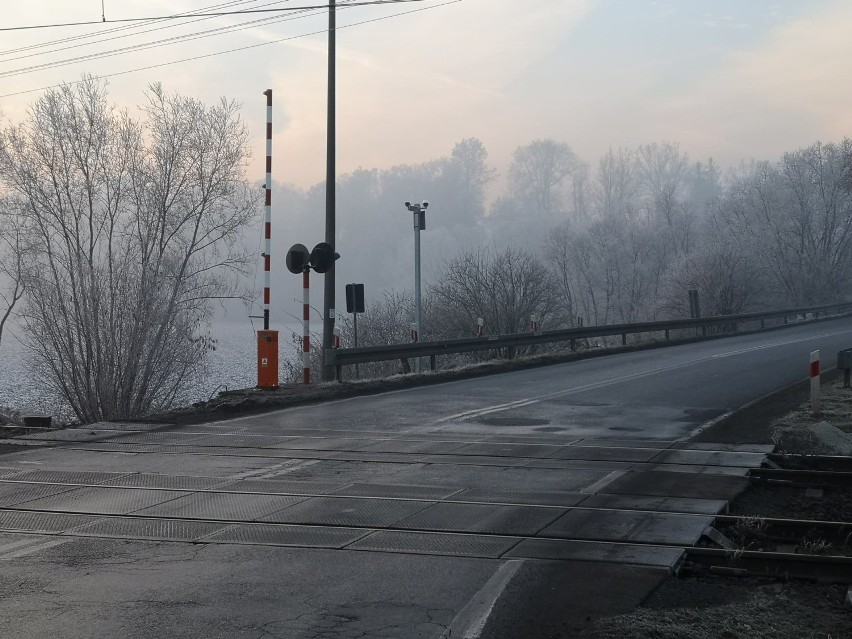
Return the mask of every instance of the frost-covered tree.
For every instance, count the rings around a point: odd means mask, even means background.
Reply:
[[[3,332],[15,308],[22,298],[25,291],[27,247],[25,232],[20,213],[9,198],[5,198],[0,201],[0,342],[2,342]]]
[[[852,194],[846,186],[852,170],[847,161],[852,149],[852,141],[848,138],[837,144],[817,143],[786,155],[776,164],[757,163],[735,181],[719,205],[720,218],[726,225],[730,241],[756,256],[759,268],[767,275],[779,303],[797,305],[827,303],[848,297],[852,292]]]
[[[519,201],[526,210],[527,217],[531,214],[542,217],[547,221],[565,210],[565,199],[560,189],[568,177],[584,165],[568,144],[549,139],[538,139],[524,146],[519,147],[514,151],[508,174],[510,187],[514,198]]]
[[[49,90],[32,105],[25,121],[0,132],[0,181],[22,201],[26,227],[33,245],[32,271],[23,315],[29,348],[49,380],[62,394],[82,422],[131,417],[166,407],[190,384],[212,342],[204,331],[216,299],[241,295],[240,279],[250,261],[239,243],[240,233],[256,212],[259,190],[250,188],[244,177],[248,136],[235,103],[223,99],[211,107],[153,85],[148,92],[141,122],[109,103],[104,82],[87,76],[82,82]]]
[[[544,325],[552,319],[559,308],[557,288],[551,272],[540,258],[522,250],[507,247],[501,250],[491,248],[462,253],[446,264],[437,283],[429,289],[434,314],[440,319],[444,335],[456,337],[471,335],[479,317],[483,318],[487,334],[506,334],[527,330],[531,315],[536,314]]]

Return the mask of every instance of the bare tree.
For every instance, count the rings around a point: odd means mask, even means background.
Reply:
[[[488,152],[478,138],[466,138],[455,145],[449,159],[444,164],[443,178],[447,181],[448,195],[452,196],[453,202],[446,202],[453,208],[446,212],[463,224],[473,225],[484,215],[484,187],[495,178],[496,171],[487,165]]]
[[[430,289],[434,317],[439,318],[446,336],[471,335],[479,317],[483,318],[487,334],[505,334],[527,330],[531,315],[536,314],[542,324],[552,319],[558,308],[558,288],[550,271],[540,259],[524,251],[508,248],[499,251],[494,249],[481,249],[475,252],[461,254],[446,265],[440,278],[440,283]]]
[[[697,289],[701,297],[701,311],[703,316],[740,314],[747,311],[757,301],[764,284],[759,276],[756,261],[752,254],[745,252],[721,239],[689,256],[670,271],[667,292],[662,305],[670,318],[689,317],[688,290]]]
[[[639,179],[634,154],[627,150],[620,148],[616,150],[611,149],[599,160],[594,193],[594,200],[598,212],[605,217],[619,216],[626,219],[632,219],[637,205],[636,199],[639,188]]]
[[[18,303],[23,297],[25,289],[25,260],[27,253],[27,248],[22,221],[19,212],[13,208],[10,199],[4,199],[0,204],[0,342],[1,344],[4,329]]]
[[[28,343],[42,369],[82,422],[137,416],[168,406],[193,380],[212,342],[205,329],[214,299],[240,295],[240,277],[249,262],[238,243],[239,233],[255,214],[258,202],[244,178],[248,136],[235,103],[223,100],[212,108],[186,97],[166,93],[158,84],[151,87],[142,110],[147,118],[141,123],[109,104],[104,82],[86,76],[81,83],[48,91],[31,108],[25,121],[0,133],[0,179],[23,200],[25,218],[34,243],[33,260],[35,276],[31,279],[24,314]]]
[[[548,239],[547,247],[551,267],[555,273],[566,309],[572,319],[578,316],[590,323],[600,325],[615,321],[630,322],[655,319],[661,286],[668,264],[664,240],[653,226],[644,221],[632,221],[619,217],[609,217],[596,220],[583,229],[566,226],[555,228]]]
[[[383,292],[382,299],[366,304],[365,313],[361,314],[358,321],[358,346],[374,346],[403,343],[410,340],[410,328],[414,312],[414,303],[412,295],[404,291],[400,292],[387,290]],[[362,377],[379,377],[391,375],[400,371],[400,362],[373,362],[359,365]],[[354,346],[354,324],[350,315],[346,314],[340,320],[341,338],[345,346]],[[405,360],[401,364],[401,372],[410,372],[410,365]],[[429,301],[428,296],[423,301],[425,308],[424,315],[429,316]],[[425,323],[428,330],[430,323],[428,319]]]
[[[547,217],[551,217],[561,212],[564,205],[563,198],[558,189],[565,179],[581,167],[582,163],[568,144],[548,139],[538,139],[525,146],[518,147],[514,152],[509,170],[509,182],[515,196],[527,206],[534,208],[534,212]]]
[[[784,156],[778,164],[759,163],[734,182],[727,196],[720,201],[719,209],[720,217],[728,227],[731,241],[755,254],[760,268],[768,273],[781,303],[804,305],[835,301],[852,294],[852,194],[846,187],[851,169],[846,160],[852,152],[852,140],[845,139],[839,144],[815,144]]]
[[[689,189],[689,171],[690,167],[687,155],[681,151],[676,143],[664,142],[641,145],[636,153],[638,172],[641,178],[640,191],[644,197],[644,205],[650,222],[659,226],[667,236],[667,247],[671,248],[676,256],[682,256],[691,252],[694,235],[694,212],[688,203]]]

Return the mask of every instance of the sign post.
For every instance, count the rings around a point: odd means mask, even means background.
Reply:
[[[358,348],[358,338],[357,317],[359,313],[363,313],[365,309],[364,284],[360,283],[353,283],[345,285],[346,295],[347,312],[353,314],[354,347]],[[359,368],[359,364],[355,363],[355,374],[357,380],[360,374]]]

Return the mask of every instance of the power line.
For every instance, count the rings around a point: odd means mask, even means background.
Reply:
[[[5,71],[0,71],[0,78],[10,77],[36,71],[65,66],[80,62],[116,56],[214,36],[241,30],[262,24],[272,24],[304,18],[310,16],[297,14],[304,14],[313,10],[303,9],[283,18],[277,17],[267,17],[229,26],[181,35],[106,51],[97,52],[71,58]],[[309,15],[317,15],[321,12],[316,12]],[[66,48],[77,48],[81,45]]]
[[[98,76],[102,78],[115,77],[141,71],[168,66],[185,62],[199,60],[261,47],[311,36],[326,33],[326,29],[316,31],[283,38],[279,39],[202,55],[127,70]],[[449,0],[441,3],[421,8],[405,11],[387,16],[369,19],[337,27],[338,30],[381,21],[454,4],[461,2],[463,0]],[[81,81],[72,82],[59,84],[0,95],[0,98],[11,97],[64,86],[73,86]],[[422,1],[420,0],[401,0],[405,1]],[[377,4],[371,2],[359,4]],[[348,6],[358,6],[354,4]]]
[[[99,76],[101,78],[109,78],[151,69],[164,67],[185,62],[199,60],[261,47],[283,42],[326,33],[326,29],[316,31],[283,38],[279,39],[202,55],[127,70]],[[441,3],[421,8],[405,11],[388,16],[384,16],[337,27],[337,30],[354,27],[433,9],[458,3],[463,0],[448,0]],[[82,81],[71,82],[53,85],[6,94],[1,94],[0,98],[4,98],[57,88],[63,86],[74,86]]]
[[[0,56],[6,56],[16,53],[49,47],[49,46],[90,39],[112,33],[138,29],[148,24],[154,24],[167,21],[169,19],[161,18],[138,24],[110,28],[99,32],[67,37],[11,49],[0,51]],[[74,46],[85,46],[122,37],[126,35],[140,35],[155,30],[181,26],[209,19],[214,16],[185,22],[179,22],[145,31],[138,31],[120,36],[115,36],[87,43],[82,43]],[[236,5],[254,3],[258,0],[233,0],[231,1],[205,7],[203,10],[211,10]],[[42,53],[48,53],[62,51],[70,47],[50,50]],[[279,0],[270,4],[280,4],[291,0]],[[9,61],[21,58],[10,58]]]
[[[94,21],[32,25],[0,28],[0,32],[42,29],[64,27],[96,25],[115,23],[178,19],[182,18],[228,16],[232,15],[316,9],[330,9],[329,4],[288,8],[266,9],[251,9],[236,11],[201,13],[189,13],[160,16]],[[363,0],[348,6],[357,6],[393,4],[412,2],[421,2],[427,0]]]

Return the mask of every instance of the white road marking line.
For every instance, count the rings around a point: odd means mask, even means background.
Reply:
[[[227,479],[265,479],[290,472],[294,472],[308,466],[318,463],[321,460],[303,459],[290,459],[281,463],[254,469],[232,475]]]
[[[71,541],[71,538],[58,538],[36,545],[21,549],[15,552],[8,553],[4,555],[0,556],[0,561],[4,561],[13,559],[28,555],[60,545]]]
[[[583,494],[595,494],[601,490],[602,488],[611,483],[626,473],[628,471],[621,470],[617,470],[611,472],[601,479],[582,489],[579,492]]]
[[[442,635],[442,638],[478,639],[497,600],[514,575],[523,564],[523,560],[509,560],[498,567],[496,571],[453,620],[450,625]]]
[[[2,555],[17,548],[39,542],[43,538],[39,537],[34,538],[32,537],[26,538],[0,545],[0,555]]]
[[[511,402],[463,412],[452,415],[439,419],[434,423],[444,423],[450,421],[468,419],[481,416],[490,413],[524,406],[538,401],[534,399],[522,399]]]
[[[305,468],[319,463],[322,460],[305,459],[307,460],[293,460],[295,463],[286,468],[266,474],[258,476],[257,479],[270,479],[290,473],[296,472]]]

